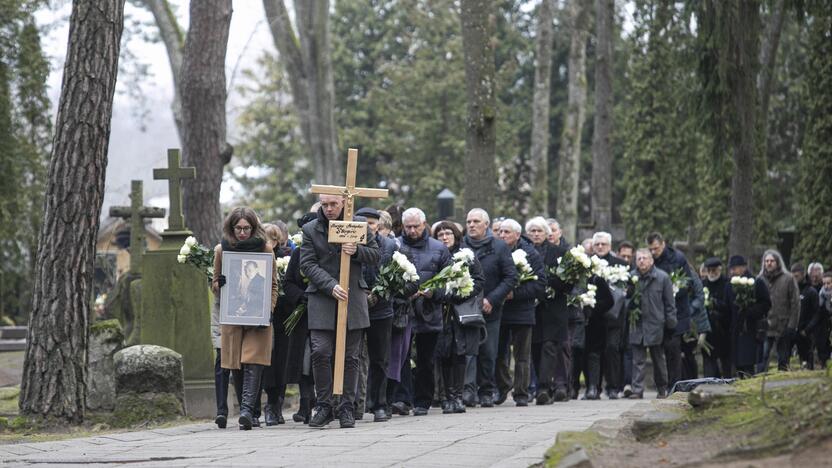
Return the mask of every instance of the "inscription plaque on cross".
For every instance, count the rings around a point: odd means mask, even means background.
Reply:
[[[310,192],[314,194],[323,194],[341,196],[345,199],[343,214],[344,223],[331,222],[328,237],[329,243],[347,243],[351,242],[362,243],[361,237],[366,235],[366,223],[360,223],[352,222],[355,197],[376,198],[385,198],[389,195],[387,189],[359,188],[355,186],[358,154],[358,150],[350,148],[348,152],[346,179],[346,186],[320,185],[312,184]],[[350,256],[342,251],[340,260],[339,283],[340,287],[346,291],[348,297],[346,301],[338,301],[333,388],[333,394],[339,395],[343,394],[343,386],[345,351],[345,344],[347,328],[347,315],[349,296]],[[363,230],[358,226],[363,225]]]
[[[167,231],[185,231],[186,229],[184,222],[181,192],[181,188],[182,180],[189,179],[195,179],[197,170],[193,167],[180,167],[180,153],[179,149],[168,149],[167,160],[168,158],[168,168],[162,169],[153,169],[153,175],[155,180],[168,180],[170,207],[170,214],[168,220],[169,225]]]
[[[109,212],[109,216],[126,219],[130,219],[130,261],[129,272],[135,276],[141,275],[141,261],[144,251],[144,241],[145,237],[144,220],[151,218],[164,218],[166,211],[164,208],[152,207],[147,207],[143,206],[143,181],[134,179],[131,183],[131,206],[111,206]]]

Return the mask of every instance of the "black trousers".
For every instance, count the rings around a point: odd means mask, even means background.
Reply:
[[[532,344],[532,360],[538,376],[538,384],[537,393],[547,391],[552,394],[557,389],[567,390],[569,383],[569,367],[568,363],[569,353],[568,343],[564,342],[546,341],[545,342]]]
[[[216,350],[215,367],[215,391],[217,411],[216,415],[221,415],[228,416],[228,408],[227,404],[230,370],[221,368],[221,351],[218,347]]]
[[[730,356],[716,356],[716,349],[711,352],[710,355],[703,353],[703,369],[704,377],[729,378],[733,376],[732,365]]]
[[[384,319],[370,321],[370,328],[366,331],[367,348],[369,363],[367,385],[366,408],[368,412],[387,408],[387,379],[386,372],[388,365],[390,353],[392,328],[392,317]]]
[[[818,359],[820,364],[820,368],[826,368],[827,362],[830,358],[830,355],[832,350],[832,346],[830,346],[830,325],[827,323],[821,323],[813,330],[813,343],[817,351]]]
[[[464,385],[467,360],[465,355],[452,355],[448,357],[440,359],[441,369],[444,386],[444,391],[442,397],[443,401],[453,401],[462,398],[462,390]]]
[[[438,332],[430,332],[426,333],[415,333],[414,344],[416,348],[416,366],[414,378],[414,407],[429,409],[433,400],[434,392],[434,375],[435,349],[439,334]]]
[[[662,345],[663,347],[666,360],[667,376],[667,388],[670,389],[680,379],[681,371],[681,341],[680,336],[675,335],[671,332],[665,331],[665,337]]]
[[[607,331],[604,353],[604,367],[603,372],[606,383],[606,390],[609,392],[618,392],[623,389],[622,378],[622,355],[621,350],[622,328],[608,328]]]
[[[506,396],[513,388],[513,399],[523,398],[528,399],[528,391],[530,380],[532,325],[506,325],[501,327],[499,349],[502,353],[498,355],[496,366],[496,376],[498,389],[502,397]],[[513,380],[510,371],[511,348],[513,352],[515,363]]]
[[[688,341],[681,340],[680,345],[682,355],[681,362],[681,380],[689,380],[698,378],[698,364],[696,360],[696,354],[697,340]]]
[[[312,365],[318,404],[332,407],[334,403],[333,394],[333,362],[336,332],[325,330],[311,330],[310,334],[312,346]],[[362,341],[363,330],[348,330],[346,337],[343,391],[341,398],[341,407],[353,406],[355,399],[358,374],[359,347]]]

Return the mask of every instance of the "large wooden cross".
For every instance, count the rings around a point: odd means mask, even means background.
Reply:
[[[181,182],[185,179],[195,179],[197,170],[193,167],[180,167],[180,154],[179,149],[168,149],[168,168],[164,169],[153,169],[153,175],[155,180],[168,180],[170,205],[170,215],[168,219],[168,231],[185,231],[185,227],[183,214],[181,194]]]
[[[313,184],[310,190],[311,193],[341,196],[345,199],[343,214],[344,221],[349,222],[353,219],[354,197],[385,198],[389,195],[387,189],[357,188],[355,185],[358,154],[358,150],[350,148],[348,152],[348,156],[345,186],[319,185]],[[343,394],[343,381],[347,324],[348,300],[338,302],[334,372],[333,387],[333,394],[339,395]],[[341,252],[339,286],[345,290],[349,297],[350,255]],[[341,238],[333,238],[331,230],[329,243],[342,243],[353,242],[357,239]],[[366,235],[366,222],[362,233]]]
[[[135,275],[141,275],[141,260],[143,253],[145,233],[144,230],[144,219],[151,218],[164,218],[166,210],[164,208],[152,207],[143,207],[143,181],[134,179],[131,183],[131,206],[111,206],[108,214],[112,217],[122,218],[131,220],[130,238],[130,264],[129,271]]]

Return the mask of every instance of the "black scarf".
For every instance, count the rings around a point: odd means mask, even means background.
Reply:
[[[477,240],[473,239],[467,235],[464,238],[466,244],[472,248],[476,250],[482,247],[491,243],[493,239],[493,235],[490,229],[487,229],[485,236],[481,239]]]
[[[426,227],[423,232],[422,236],[417,239],[412,239],[408,236],[406,234],[402,236],[404,243],[409,246],[415,248],[423,248],[427,244],[428,234],[428,230]]]
[[[223,251],[238,252],[263,252],[265,245],[265,240],[258,237],[252,237],[243,241],[239,241],[232,246],[226,239],[222,239],[221,246]]]

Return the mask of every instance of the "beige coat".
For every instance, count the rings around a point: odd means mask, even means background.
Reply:
[[[221,367],[227,369],[240,369],[242,364],[248,364],[271,365],[273,334],[272,325],[264,328],[233,325],[220,325],[221,357]],[[273,269],[272,282],[271,308],[273,312],[278,296],[278,277],[276,269]],[[222,272],[222,248],[218,245],[215,249],[214,272]],[[265,253],[273,254],[273,249],[267,245],[264,249]]]

